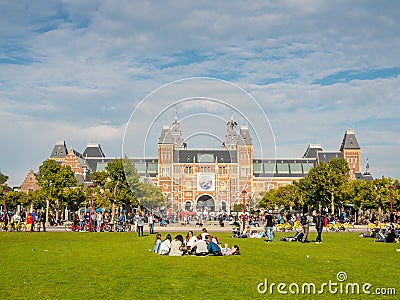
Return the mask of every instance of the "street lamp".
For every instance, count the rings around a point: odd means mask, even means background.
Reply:
[[[245,190],[242,191],[243,202],[242,209],[243,209],[242,220],[242,226],[243,232],[245,231],[246,215],[246,197],[247,191]]]
[[[7,219],[8,215],[7,217],[7,212],[6,197],[7,190],[5,189],[3,189],[4,200],[3,205],[3,222],[6,223]]]
[[[90,201],[89,216],[89,232],[93,231],[92,230],[92,191],[93,185],[89,185],[90,193]]]
[[[393,212],[393,208],[392,197],[392,191],[394,188],[395,187],[391,185],[388,187],[390,191],[390,213],[392,216]]]

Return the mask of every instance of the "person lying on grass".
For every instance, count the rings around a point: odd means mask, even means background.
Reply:
[[[215,256],[222,256],[221,249],[213,240],[213,236],[209,235],[206,237],[207,247],[209,254],[213,254]]]
[[[295,236],[293,237],[282,237],[281,236],[280,241],[290,241],[288,242],[297,241],[301,241],[303,237],[303,232],[297,232]]]
[[[224,248],[221,248],[221,251],[222,255],[226,256],[231,255],[240,255],[240,251],[238,246],[237,245],[233,245],[231,249],[230,247],[229,249],[228,244],[227,245],[226,243]]]

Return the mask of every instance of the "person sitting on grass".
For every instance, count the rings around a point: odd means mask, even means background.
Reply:
[[[226,243],[224,248],[221,248],[221,251],[222,255],[226,256],[231,255],[240,255],[239,247],[237,245],[233,245],[231,249],[230,247],[229,249],[228,244],[227,245]]]
[[[194,236],[193,231],[189,231],[187,234],[185,241],[184,241],[188,254],[191,254],[191,250],[193,246],[197,240],[196,236]]]
[[[295,241],[302,241],[303,235],[304,235],[303,232],[297,232],[294,237],[282,237],[281,236],[280,241],[286,241],[290,242]]]
[[[386,235],[385,232],[382,230],[380,230],[377,235],[375,242],[379,242],[394,243],[396,242],[396,235],[394,231],[395,230],[390,230]]]
[[[157,234],[156,237],[155,243],[154,244],[153,251],[154,253],[158,253],[162,242],[162,238],[161,234]]]
[[[207,229],[206,228],[202,228],[202,232],[201,235],[203,240],[206,241],[206,237],[209,235]]]
[[[263,231],[258,232],[257,230],[254,230],[251,235],[250,238],[262,238],[266,237],[265,232]]]
[[[161,255],[168,255],[170,251],[171,245],[171,240],[172,238],[170,234],[167,234],[166,239],[162,242],[160,246],[158,254],[159,253]]]
[[[179,235],[176,236],[174,240],[172,240],[170,249],[169,256],[182,256],[184,252],[184,249],[183,236],[179,234]]]
[[[207,247],[209,254],[213,254],[215,256],[222,256],[221,249],[213,240],[213,237],[210,235],[208,235],[207,238]]]
[[[369,233],[361,233],[360,232],[359,237],[368,238],[376,238],[380,230],[380,229],[377,228],[375,229]]]
[[[240,237],[243,238],[250,238],[252,233],[251,232],[251,227],[249,226],[248,225]]]
[[[206,256],[208,255],[207,242],[202,239],[202,235],[200,233],[197,237],[197,240],[193,245],[191,249],[191,253],[196,255],[197,256]]]

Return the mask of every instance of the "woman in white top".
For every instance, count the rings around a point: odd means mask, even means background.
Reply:
[[[200,233],[197,237],[197,241],[193,244],[192,250],[195,251],[195,255],[198,256],[204,256],[208,255],[208,253],[207,244],[205,240],[202,240],[202,237]]]
[[[194,244],[197,240],[196,236],[193,235],[193,231],[189,231],[187,234],[186,238],[184,242],[185,242],[186,248],[189,254],[191,253],[191,250]]]
[[[170,234],[167,234],[166,239],[162,242],[160,246],[158,254],[159,253],[161,255],[168,255],[170,251],[171,245],[171,240],[172,238]]]

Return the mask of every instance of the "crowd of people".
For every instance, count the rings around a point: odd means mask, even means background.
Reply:
[[[5,228],[9,228],[9,231],[26,231],[30,232],[37,231],[46,231],[46,214],[44,210],[33,210],[30,212],[23,211],[18,211],[14,213],[8,213],[6,218],[2,217],[3,222]],[[50,216],[53,217],[55,216]]]
[[[236,244],[229,248],[228,244],[225,244],[223,248],[217,237],[213,236],[208,233],[206,228],[203,228],[201,233],[196,236],[193,231],[189,231],[184,239],[181,234],[177,234],[173,240],[171,234],[166,235],[165,239],[162,239],[162,235],[160,233],[156,234],[156,238],[154,243],[153,252],[160,255],[177,256],[187,255],[202,256],[206,256],[210,255],[215,256],[240,255],[239,247]]]
[[[271,209],[265,214],[259,217],[259,221],[263,221],[263,226],[265,230],[257,230],[248,225],[242,232],[238,230],[236,226],[233,231],[233,236],[241,238],[265,238],[266,242],[271,243],[274,239],[274,230],[277,224],[281,224],[290,223],[289,227],[294,226],[296,221],[299,225],[295,235],[280,238],[280,241],[296,241],[304,243],[309,243],[308,237],[311,226],[314,226],[317,233],[315,243],[322,244],[322,231],[329,225],[339,232],[339,224],[349,223],[354,224],[354,217],[343,212],[338,215],[331,215],[318,211],[308,212],[306,211],[300,214],[294,214],[281,212],[274,214]],[[395,214],[387,214],[380,218],[388,223],[390,227],[378,226],[373,232],[366,234],[360,234],[361,237],[371,237],[380,242],[399,242],[399,225],[400,217]],[[379,218],[375,218],[375,215],[371,215],[371,220],[376,222],[368,224],[380,224]]]

